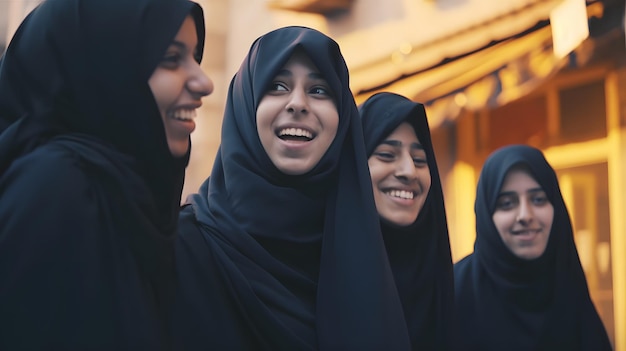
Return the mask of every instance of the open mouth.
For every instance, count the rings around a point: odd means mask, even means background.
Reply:
[[[408,200],[412,200],[416,195],[416,193],[412,191],[393,189],[388,189],[390,190],[385,190],[383,191],[386,195],[397,198]]]
[[[193,120],[196,116],[196,110],[194,109],[180,109],[172,112],[170,115],[173,119],[181,121],[189,121]]]
[[[278,131],[277,135],[281,140],[290,141],[300,141],[304,142],[313,140],[315,136],[312,132],[301,128],[285,128]]]

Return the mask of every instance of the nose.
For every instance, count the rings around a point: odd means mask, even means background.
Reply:
[[[518,222],[524,225],[527,225],[531,223],[534,217],[532,205],[529,203],[528,199],[524,199],[520,201],[520,204],[517,219]]]
[[[191,70],[189,78],[187,82],[187,88],[192,94],[195,99],[199,99],[212,93],[214,89],[214,84],[212,80],[205,74],[200,65],[196,63]]]
[[[289,113],[300,114],[305,114],[309,111],[307,95],[304,89],[299,88],[295,87],[292,91],[290,95],[289,100],[286,106],[286,108]]]
[[[410,180],[414,180],[416,178],[417,172],[414,161],[412,157],[409,153],[404,153],[396,160],[395,175],[398,179]]]

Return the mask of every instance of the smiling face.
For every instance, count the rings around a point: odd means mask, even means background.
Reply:
[[[521,258],[529,260],[538,258],[543,254],[547,246],[554,215],[554,208],[541,187],[525,168],[512,168],[506,175],[496,203],[496,208],[492,218],[502,240],[512,253]]]
[[[174,40],[167,50],[164,56],[151,76],[148,82],[155,99],[164,124],[165,132],[169,148],[173,156],[178,157],[184,156],[188,152],[189,146],[189,137],[195,126],[196,109],[201,106],[201,98],[213,92],[213,83],[202,71],[196,58],[197,40],[196,26],[194,21],[189,15],[184,21]]]
[[[316,166],[326,152],[336,136],[339,120],[338,111],[328,84],[308,57],[302,51],[296,51],[276,76],[258,106],[256,119],[259,138],[267,154],[275,166],[282,172],[289,175],[298,175],[305,174]]]
[[[412,126],[408,122],[403,122],[378,145],[368,160],[374,193],[375,202],[380,217],[397,226],[407,226],[415,222],[420,211],[424,204],[431,185],[431,177],[425,151],[418,139]]]

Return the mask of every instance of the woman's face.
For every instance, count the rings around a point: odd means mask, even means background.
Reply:
[[[196,59],[197,54],[197,35],[195,23],[190,15],[184,21],[179,31],[149,80],[149,85],[154,96],[164,124],[165,132],[169,148],[173,156],[178,157],[184,156],[188,152],[189,146],[189,137],[195,126],[196,109],[201,106],[201,98],[213,92],[213,82],[205,75]]]
[[[327,82],[305,53],[297,50],[275,77],[259,104],[256,117],[257,128],[260,140],[267,154],[275,166],[282,172],[289,175],[298,175],[305,174],[316,166],[332,143],[337,133],[339,118],[333,95]]]
[[[549,201],[544,191],[526,169],[513,168],[506,175],[496,203],[496,208],[492,218],[502,240],[512,253],[521,258],[529,260],[540,257],[546,249],[552,225],[554,214],[554,207]]]
[[[417,137],[414,129],[408,122],[403,122],[378,145],[368,160],[377,210],[381,217],[391,223],[400,226],[407,226],[415,222],[424,204],[431,185],[431,177],[425,151]]]

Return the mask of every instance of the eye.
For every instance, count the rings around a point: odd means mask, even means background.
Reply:
[[[421,153],[423,154],[416,154],[411,157],[413,157],[413,161],[416,168],[421,168],[427,166],[427,159],[425,153]]]
[[[275,91],[273,92],[280,91],[288,91],[288,89],[286,85],[284,83],[280,82],[272,82],[269,87],[268,90],[269,91]]]
[[[531,202],[532,200],[533,205],[540,206],[542,206],[548,203],[549,201],[545,193],[541,192],[542,193],[534,194],[531,198]]]
[[[159,64],[161,66],[165,68],[171,69],[175,69],[180,65],[182,58],[182,56],[180,52],[176,51],[168,51],[165,55],[161,60]]]
[[[376,157],[382,161],[386,162],[390,162],[394,160],[395,158],[395,154],[391,152],[387,151],[376,151],[374,154]]]
[[[331,95],[329,91],[330,90],[325,87],[321,86],[315,86],[317,87],[313,87],[310,91],[312,94],[319,95],[329,96]]]
[[[504,211],[509,210],[513,208],[518,205],[518,201],[517,197],[510,195],[503,195],[499,196],[496,202],[496,210],[502,210]]]

